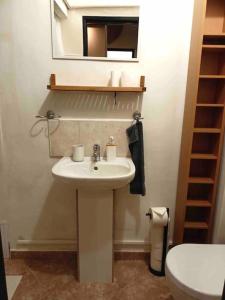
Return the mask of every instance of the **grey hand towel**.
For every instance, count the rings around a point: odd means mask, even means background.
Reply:
[[[138,121],[135,124],[127,129],[127,134],[129,142],[129,147],[132,159],[136,169],[135,176],[133,180],[130,184],[130,193],[133,194],[139,194],[143,196],[144,196],[146,192],[145,186],[145,182],[144,161],[144,152],[143,131],[143,127],[142,122]]]

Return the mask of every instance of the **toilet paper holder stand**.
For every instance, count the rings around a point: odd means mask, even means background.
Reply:
[[[153,275],[161,277],[161,276],[165,276],[165,264],[168,247],[168,234],[170,218],[169,215],[169,208],[165,208],[167,209],[168,218],[168,222],[166,226],[164,226],[163,241],[163,246],[162,261],[161,270],[159,271],[153,269],[149,263],[149,270]],[[152,220],[152,215],[149,211],[147,214],[146,212],[146,216],[149,216],[150,220]]]

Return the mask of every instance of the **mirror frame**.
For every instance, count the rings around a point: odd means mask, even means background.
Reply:
[[[137,57],[138,58],[126,59],[119,59],[103,57],[92,57],[76,55],[64,55],[62,56],[56,55],[56,50],[55,46],[56,44],[54,40],[54,34],[55,30],[54,25],[54,0],[50,0],[50,8],[51,28],[51,37],[52,55],[52,59],[61,60],[77,60],[96,61],[106,61],[125,62],[130,62],[135,63],[139,62],[140,39],[140,34],[138,34]],[[133,5],[126,5],[120,6],[116,5],[115,7],[138,7],[140,11],[140,6],[135,4],[131,4]],[[139,24],[139,33],[140,31],[140,22]],[[96,5],[96,8],[101,6]],[[93,5],[90,7],[94,7]]]

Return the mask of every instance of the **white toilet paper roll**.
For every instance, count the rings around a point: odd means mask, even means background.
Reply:
[[[151,268],[159,272],[161,271],[162,264],[163,246],[164,227],[162,227],[156,226],[158,227],[153,227],[151,233],[151,251],[150,262]]]
[[[156,271],[161,272],[162,264],[163,249],[164,245],[163,246],[164,236],[164,229],[168,224],[169,219],[167,211],[168,210],[164,207],[152,207],[154,208],[150,208],[149,212],[151,215],[151,251],[150,264],[151,268],[155,270]]]
[[[149,212],[151,215],[151,222],[153,226],[166,226],[168,223],[168,218],[167,209],[164,207],[153,207],[151,208],[150,208]]]

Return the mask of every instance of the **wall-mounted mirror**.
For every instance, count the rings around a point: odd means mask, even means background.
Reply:
[[[64,59],[114,60],[137,61],[138,55],[138,40],[139,18],[139,7],[135,0],[57,0],[51,0],[52,38],[53,58]]]

